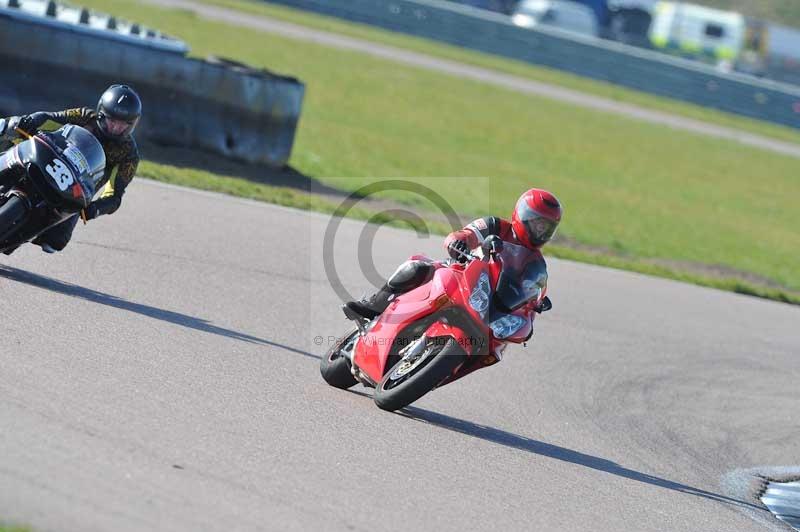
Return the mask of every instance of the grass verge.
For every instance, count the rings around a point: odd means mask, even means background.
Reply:
[[[0,522],[0,532],[32,532],[30,528],[16,525],[11,525]]]

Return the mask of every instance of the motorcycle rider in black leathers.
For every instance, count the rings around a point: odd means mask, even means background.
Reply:
[[[37,112],[29,115],[9,118],[5,136],[15,135],[15,127],[33,135],[38,131],[53,131],[66,124],[78,125],[93,133],[103,147],[106,157],[105,175],[98,185],[98,189],[103,188],[98,199],[92,202],[83,212],[87,220],[101,215],[114,213],[120,206],[125,190],[135,175],[139,161],[138,149],[132,134],[141,116],[142,110],[141,100],[134,90],[124,85],[112,85],[102,94],[96,109],[78,108],[55,112]],[[41,246],[42,250],[49,253],[63,250],[70,240],[80,215],[76,215],[43,232],[32,242]]]

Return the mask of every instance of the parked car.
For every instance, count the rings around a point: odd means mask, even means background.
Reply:
[[[586,35],[599,36],[599,29],[596,15],[590,7],[579,3],[567,0],[522,0],[518,5],[512,16],[512,23],[522,27],[531,28],[539,25],[548,26]]]

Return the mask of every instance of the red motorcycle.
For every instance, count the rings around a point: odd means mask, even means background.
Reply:
[[[452,382],[476,370],[497,363],[507,343],[524,343],[532,336],[534,315],[550,309],[552,305],[546,295],[547,268],[541,256],[523,247],[505,242],[497,237],[488,237],[482,246],[482,257],[464,253],[465,263],[434,262],[436,269],[432,280],[396,298],[382,315],[370,321],[344,308],[347,317],[356,322],[356,328],[335,344],[322,359],[320,367],[323,379],[332,386],[345,390],[358,383],[375,388],[374,401],[379,408],[392,411],[405,407],[435,388]]]

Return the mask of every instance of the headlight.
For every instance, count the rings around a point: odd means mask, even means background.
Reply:
[[[509,337],[521,328],[526,323],[526,319],[516,315],[506,314],[496,320],[492,321],[489,325],[493,332],[495,337],[499,339],[503,339]]]
[[[469,301],[471,307],[483,317],[484,317],[489,306],[491,290],[489,277],[486,272],[482,272],[477,283],[470,296]]]

